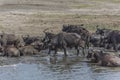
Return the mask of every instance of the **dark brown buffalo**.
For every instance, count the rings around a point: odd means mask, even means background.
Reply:
[[[106,43],[111,45],[112,47],[113,45],[113,49],[116,51],[118,51],[118,44],[120,44],[120,31],[118,30],[114,30],[112,31],[111,31],[105,39],[106,39]]]
[[[91,58],[91,61],[97,63],[99,64],[97,65],[106,66],[112,66],[110,67],[114,66],[112,67],[120,66],[120,58],[113,54],[108,53],[100,51],[98,52],[94,52],[94,51],[90,53],[89,52],[87,58]]]
[[[43,43],[40,41],[36,41],[32,43],[31,44],[34,48],[40,52],[41,50],[46,49],[44,47],[44,43]]]
[[[66,50],[67,46],[69,48],[75,47],[75,48],[77,51],[77,56],[79,53],[79,47],[84,48],[84,41],[80,38],[82,37],[75,33],[69,33],[63,32],[58,34],[56,36],[50,40],[49,45],[49,50],[48,54],[50,54],[51,50],[54,50],[56,55],[58,50],[59,49],[63,49],[64,51],[65,56],[67,56]]]
[[[25,45],[30,45],[32,43],[36,41],[41,41],[41,38],[38,36],[32,36],[32,37],[28,35],[26,36],[22,36],[25,43]]]
[[[42,41],[42,42],[49,43],[52,38],[56,36],[56,34],[49,32],[45,32],[45,36]]]
[[[111,31],[114,31],[110,29],[102,28],[102,29],[97,26],[97,29],[95,33],[99,35],[107,37]]]
[[[51,39],[55,37],[56,35],[56,34],[49,32],[45,32],[44,30],[45,36],[42,41],[44,44],[43,43],[43,48],[46,49],[48,48],[48,44],[50,43]]]
[[[112,49],[113,48],[114,50],[117,51],[118,48],[117,47],[116,43],[119,43],[118,39],[115,39],[120,36],[118,36],[119,32],[118,30],[105,29],[105,28],[103,28],[101,29],[97,27],[96,34],[102,36],[102,39],[104,46],[106,49]],[[117,37],[116,36],[117,36]],[[115,38],[116,37],[116,38]]]
[[[89,46],[90,32],[82,26],[84,26],[84,24],[81,25],[63,25],[63,29],[62,30],[63,32],[72,33],[76,33],[80,35],[81,37],[85,42],[85,46],[88,47],[89,47]]]
[[[99,35],[95,34],[92,34],[90,37],[90,41],[89,41],[93,46],[94,47],[105,47],[106,46],[105,43],[104,36]]]
[[[36,50],[33,46],[29,45],[30,46],[24,46],[20,48],[19,48],[21,56],[34,55],[38,54],[39,53],[38,50]]]

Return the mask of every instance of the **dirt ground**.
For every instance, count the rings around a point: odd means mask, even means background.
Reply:
[[[96,26],[96,25],[100,25],[100,27],[110,28],[115,29],[120,29],[120,1],[118,0],[0,0],[0,31],[4,31],[8,33],[14,33],[18,35],[22,35],[29,34],[35,36],[33,35],[38,35],[42,36],[43,32],[44,29],[49,28],[49,31],[53,30],[51,31],[55,33],[56,33],[60,32],[63,24],[80,24],[84,23],[86,28],[90,30],[90,31],[94,31]]]

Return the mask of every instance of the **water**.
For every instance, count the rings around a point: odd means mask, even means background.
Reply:
[[[68,57],[64,57],[63,54],[60,54],[55,57],[49,56],[43,56],[26,57],[22,57],[18,59],[17,58],[13,58],[3,59],[7,62],[9,62],[9,64],[7,64],[1,65],[0,70],[0,80],[120,80],[120,69],[118,66],[117,68],[113,67],[101,67],[94,64],[89,63],[85,58],[78,57],[75,55],[69,55]]]
[[[67,56],[69,57],[64,57],[63,54],[60,54],[59,56],[53,57],[41,55],[32,57],[11,58],[6,58],[0,57],[0,80],[120,80],[120,69],[118,66],[117,68],[113,67],[101,67],[94,64],[88,63],[86,59],[85,58],[77,57],[75,54]],[[92,9],[81,9],[80,11],[77,9],[72,9],[70,8],[72,4],[71,1],[74,1],[72,0],[67,1],[63,0],[59,1],[60,0],[0,0],[0,14],[1,19],[0,21],[2,26],[8,27],[7,28],[15,26],[18,27],[18,25],[23,26],[21,27],[27,26],[22,22],[27,18],[22,16],[9,13],[10,14],[4,14],[4,11],[7,12],[23,13],[28,12],[25,14],[34,13],[41,12],[41,13],[45,11],[47,12],[56,13],[54,12],[58,13],[61,11],[65,13],[86,14],[86,13],[97,14],[117,14],[120,12],[115,9],[118,8],[119,4],[115,4],[116,8],[115,6],[114,11],[110,9],[106,10],[97,10],[99,11]],[[62,1],[66,1],[62,3],[61,1]],[[2,15],[1,13],[2,11],[3,13]],[[48,24],[49,26],[51,25],[49,24]],[[70,5],[68,4],[71,3]]]

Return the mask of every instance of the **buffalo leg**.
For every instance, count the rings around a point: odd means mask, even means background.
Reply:
[[[85,43],[85,48],[89,48],[89,42],[87,40]]]
[[[51,48],[49,48],[48,55],[50,54],[51,50]]]
[[[83,56],[85,56],[85,52],[83,46],[82,49]]]
[[[58,49],[56,47],[55,51],[54,56],[56,56]]]
[[[79,54],[79,49],[77,49],[77,57]]]
[[[113,47],[116,52],[118,51],[117,48],[116,40],[115,39],[111,40],[113,41]]]
[[[64,49],[64,55],[67,56],[66,48],[62,48]]]
[[[117,48],[116,43],[113,43],[114,50],[117,52],[118,51]]]
[[[77,57],[79,54],[79,49],[80,48],[76,47],[77,53]]]

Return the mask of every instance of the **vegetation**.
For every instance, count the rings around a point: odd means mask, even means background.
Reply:
[[[53,27],[51,28],[58,30],[56,31],[61,30],[63,24],[75,24],[79,25],[81,24],[85,24],[85,26],[83,26],[93,32],[94,31],[96,30],[96,25],[98,25],[102,28],[117,29],[117,30],[119,29],[120,31],[120,16],[114,15],[84,15],[74,14],[76,15],[72,14],[33,14],[32,17],[33,18],[29,20],[28,23],[37,24],[39,23],[44,25],[49,25],[49,27]],[[41,23],[40,22],[41,20]]]

